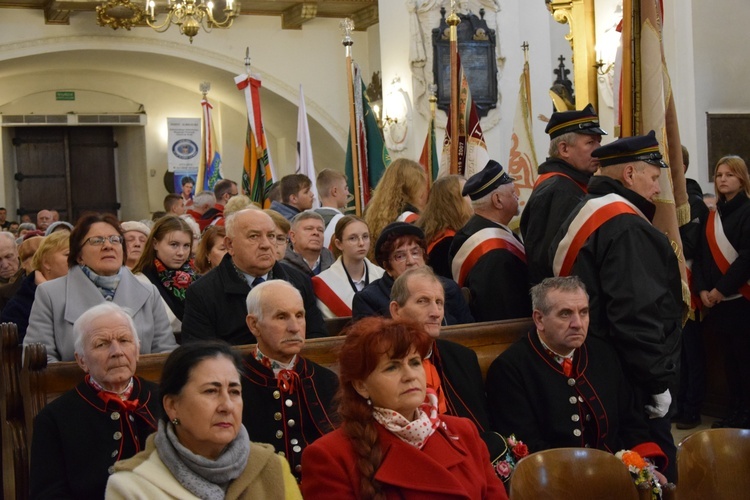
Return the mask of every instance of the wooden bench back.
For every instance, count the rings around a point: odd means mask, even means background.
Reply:
[[[2,444],[2,453],[0,457],[0,463],[2,467],[2,486],[3,498],[7,499],[26,498],[29,486],[28,481],[28,449],[26,445],[24,411],[19,380],[21,368],[22,347],[20,345],[16,325],[11,323],[1,323],[0,328],[0,364],[2,372],[0,384],[0,433]]]

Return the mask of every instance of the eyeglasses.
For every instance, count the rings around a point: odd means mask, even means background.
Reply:
[[[391,257],[392,260],[396,262],[402,262],[406,260],[409,255],[415,260],[420,260],[423,256],[423,251],[421,247],[415,247],[407,251],[398,251],[394,253]]]
[[[285,235],[278,235],[275,237],[275,241],[277,245],[286,245],[287,243],[287,236]]]
[[[370,241],[370,235],[368,234],[367,234],[360,235],[352,235],[345,239],[345,241],[351,244],[357,244],[361,239],[361,241],[366,243]]]
[[[123,242],[123,237],[119,235],[113,235],[108,237],[97,236],[88,238],[85,242],[93,246],[102,246],[105,241],[109,241],[113,245],[121,245]]]

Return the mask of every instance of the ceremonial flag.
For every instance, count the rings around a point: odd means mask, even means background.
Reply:
[[[653,224],[668,236],[677,254],[683,279],[683,297],[687,305],[691,303],[682,253],[682,245],[678,227],[690,221],[679,130],[674,101],[662,43],[663,23],[663,5],[661,0],[633,0],[624,4],[623,17],[628,16],[630,23],[623,22],[629,29],[623,29],[623,68],[635,61],[634,72],[622,72],[621,90],[624,102],[632,102],[632,109],[622,109],[620,115],[624,122],[627,117],[633,125],[632,135],[643,135],[654,129],[660,146],[660,150],[669,167],[660,177],[661,194],[655,199],[656,213]],[[624,127],[624,135],[630,135]],[[630,116],[622,116],[628,112]]]
[[[316,180],[316,174],[314,166],[312,150],[304,96],[302,84],[299,88],[298,122],[297,125],[297,154],[296,173],[306,175],[312,182],[311,190],[315,197],[317,203],[320,199],[317,191]]]
[[[458,115],[459,119],[458,134],[458,165],[457,172],[467,178],[482,170],[490,159],[480,124],[479,115],[471,96],[469,85],[458,56],[459,78],[459,104]],[[450,172],[450,149],[452,138],[450,137],[451,123],[450,112],[448,117],[440,167],[440,171]]]
[[[376,186],[391,161],[381,130],[378,126],[377,120],[366,95],[366,87],[362,80],[360,71],[355,62],[353,79],[354,91],[354,101],[357,144],[357,153],[360,184],[359,188],[360,206],[364,208],[369,200],[371,192]],[[351,134],[350,132],[347,147],[345,170],[350,193],[356,193],[353,183],[355,178],[352,166],[352,155]]]
[[[430,185],[437,179],[440,164],[437,152],[435,125],[434,115],[430,120],[426,137],[422,150],[419,162],[425,170],[428,180],[428,184]]]
[[[218,146],[215,135],[212,119],[212,106],[205,97],[201,102],[202,110],[202,137],[203,149],[195,189],[196,193],[203,191],[212,191],[216,182],[222,179],[221,166],[221,156],[217,150]]]
[[[515,179],[514,186],[519,198],[519,204],[522,208],[528,200],[537,176],[537,170],[538,164],[535,151],[533,136],[531,99],[530,98],[530,85],[529,64],[526,60],[520,79],[520,86],[511,139],[511,145],[508,163],[508,173]]]
[[[267,144],[261,115],[260,94],[261,80],[246,74],[235,76],[235,82],[238,89],[244,92],[248,115],[248,125],[244,158],[242,180],[243,193],[247,195],[255,202],[266,208],[270,205],[270,201],[266,202],[266,194],[276,178]]]

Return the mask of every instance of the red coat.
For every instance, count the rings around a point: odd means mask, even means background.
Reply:
[[[431,436],[424,448],[420,450],[404,442],[380,425],[376,424],[383,453],[383,460],[374,477],[382,484],[387,498],[417,500],[451,500],[508,499],[504,487],[492,470],[486,446],[479,436],[475,425],[469,419],[440,415],[448,429],[448,434],[441,428]],[[302,458],[302,493],[305,500],[328,499],[359,499],[360,477],[356,464],[356,456],[350,441],[343,430],[339,429],[324,436],[305,448]]]

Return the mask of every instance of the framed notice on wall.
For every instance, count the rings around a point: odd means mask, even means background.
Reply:
[[[708,166],[709,181],[713,182],[716,164],[724,155],[737,155],[743,158],[746,163],[750,163],[750,113],[719,114],[707,113],[707,122]]]

